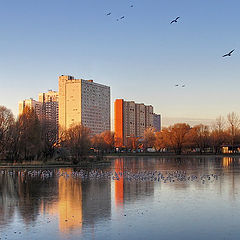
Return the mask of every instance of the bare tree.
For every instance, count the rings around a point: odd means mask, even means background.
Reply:
[[[225,119],[221,116],[219,116],[216,120],[212,127],[212,130],[210,134],[210,141],[213,149],[215,153],[216,154],[221,152],[221,148],[222,144],[226,143],[228,138],[228,135],[225,130],[226,124],[226,123]]]
[[[155,133],[153,128],[147,128],[146,130],[145,128],[144,135],[144,148],[146,149],[150,147],[153,147],[156,140],[156,138]]]
[[[10,110],[3,106],[0,106],[0,158],[2,154],[5,158],[8,150],[8,148],[11,138],[11,132],[15,122],[14,117],[11,111],[12,110]]]
[[[110,131],[106,131],[100,134],[103,140],[103,142],[104,150],[108,152],[112,150],[113,150],[115,144],[114,133]]]
[[[190,142],[192,142],[194,146],[198,147],[200,150],[201,155],[202,153],[205,149],[205,148],[209,146],[210,140],[210,133],[209,126],[201,124],[200,124],[193,127],[190,132]]]
[[[45,120],[43,121],[41,121],[41,136],[42,148],[42,152],[43,158],[47,160],[47,158],[52,158],[54,154],[57,143],[57,135],[58,137],[57,128],[55,127],[50,127],[49,121]]]
[[[127,148],[132,150],[136,150],[140,147],[141,143],[140,141],[141,139],[140,137],[132,136],[128,136],[127,138],[127,142],[126,146]]]
[[[190,126],[188,124],[184,123],[178,123],[171,126],[162,130],[164,144],[168,147],[173,148],[176,154],[181,154],[183,149],[187,143],[189,141],[188,136],[190,130]]]
[[[217,117],[214,125],[213,128],[219,132],[223,131],[225,130],[226,122],[224,118],[225,117],[219,116],[218,119]]]
[[[90,129],[80,124],[78,124],[71,127],[67,130],[66,130],[64,138],[64,146],[68,148],[70,152],[74,163],[77,163],[85,158],[89,152],[91,144],[90,135]]]
[[[156,132],[155,135],[155,139],[154,146],[157,151],[159,151],[167,146],[166,145],[164,142],[163,133],[161,132]]]
[[[19,117],[16,123],[15,140],[16,138],[17,149],[19,158],[26,160],[31,160],[37,157],[40,153],[42,149],[41,138],[41,126],[36,113],[33,109],[28,108],[30,107],[25,107],[22,114]]]
[[[228,129],[230,135],[231,141],[231,142],[232,148],[236,142],[237,135],[239,131],[240,121],[239,117],[236,113],[232,112],[227,115]]]

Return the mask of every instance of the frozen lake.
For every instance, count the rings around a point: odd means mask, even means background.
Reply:
[[[240,233],[240,157],[191,157],[187,158],[139,157],[114,158],[111,165],[92,171],[75,168],[49,169],[0,169],[0,239],[119,239],[233,239],[239,239]]]

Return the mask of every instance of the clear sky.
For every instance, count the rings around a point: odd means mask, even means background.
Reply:
[[[51,89],[58,90],[58,76],[62,74],[71,75],[77,78],[92,79],[96,82],[111,86],[112,102],[117,97],[153,105],[155,112],[160,113],[165,117],[211,119],[232,111],[240,112],[239,102],[240,98],[240,33],[239,29],[240,17],[239,11],[240,5],[240,0],[92,0],[43,0],[39,1],[27,0],[10,0],[1,2],[0,15],[0,105],[4,105],[12,110],[17,115],[17,101],[32,97],[36,99],[38,93]],[[233,49],[236,49],[232,57],[222,58],[221,56]],[[180,15],[178,23],[170,25],[170,21]],[[173,86],[176,84],[186,84],[185,88]],[[120,21],[115,20],[122,16],[126,17]],[[105,15],[111,11],[110,17]]]

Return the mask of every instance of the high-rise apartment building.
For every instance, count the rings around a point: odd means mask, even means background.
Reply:
[[[143,138],[145,129],[154,127],[153,114],[153,108],[151,105],[147,106],[142,103],[138,104],[133,101],[125,101],[122,99],[118,99],[116,100],[115,101],[114,107],[115,115],[115,131],[116,145],[121,146],[126,146],[129,138],[134,137],[139,138]]]
[[[19,115],[22,114],[25,107],[29,107],[30,109],[34,109],[40,122],[46,133],[46,136],[48,140],[52,142],[57,140],[58,132],[58,92],[50,90],[46,93],[40,93],[38,97],[39,102],[31,98],[19,102]]]
[[[19,107],[19,115],[21,115],[22,114],[25,107],[29,107],[30,109],[34,109],[36,113],[39,120],[41,121],[43,118],[42,106],[42,102],[37,101],[31,98],[30,99],[22,100],[24,101],[19,101],[18,105]]]
[[[64,129],[68,129],[71,125],[80,123],[85,126],[91,129],[91,133],[94,135],[110,129],[110,87],[96,83],[91,80],[76,79],[72,76],[63,75],[59,77],[59,126]]]
[[[42,122],[44,125],[46,131],[47,137],[49,141],[56,141],[58,136],[58,92],[50,90],[46,93],[40,93],[38,96],[39,99],[38,99],[42,104],[42,116],[43,121]]]
[[[160,132],[161,130],[161,115],[159,114],[155,114],[154,112],[153,117],[153,125],[156,132]]]

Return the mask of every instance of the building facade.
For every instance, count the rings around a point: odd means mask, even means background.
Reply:
[[[59,106],[58,108],[59,95],[57,91],[55,91],[49,90],[49,91],[45,93],[41,93],[38,95],[38,99],[42,104],[42,119],[43,119],[42,123],[44,126],[48,140],[52,142],[53,141],[57,141],[58,135],[58,118]]]
[[[96,83],[91,80],[76,79],[72,76],[63,75],[59,77],[59,125],[63,130],[67,129],[73,125],[80,123],[84,126],[90,128],[93,135],[98,134],[105,131],[110,130],[110,87],[100,84]]]
[[[19,109],[19,115],[21,115],[22,114],[25,107],[27,107],[31,109],[34,109],[36,113],[39,120],[42,121],[43,117],[42,102],[37,101],[31,98],[30,99],[26,99],[22,101],[19,101],[18,105]]]
[[[132,137],[140,139],[143,138],[145,129],[154,127],[153,106],[147,106],[142,103],[138,104],[133,101],[125,101],[122,99],[116,99],[114,105],[114,112],[115,130],[115,134],[116,146],[120,147],[122,146],[126,146],[128,142],[128,139],[132,138]]]
[[[154,112],[153,117],[153,125],[156,132],[160,132],[161,130],[161,115],[159,114],[155,114]]]

